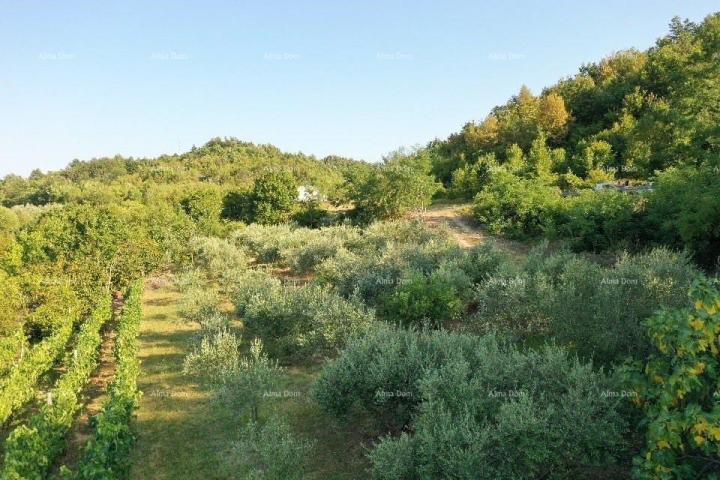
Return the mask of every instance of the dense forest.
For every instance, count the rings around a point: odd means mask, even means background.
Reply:
[[[0,190],[0,479],[149,479],[132,447],[152,437],[135,416],[148,398],[139,387],[151,367],[141,364],[144,314],[150,289],[177,295],[177,324],[189,329],[177,374],[196,383],[213,398],[208,411],[228,412],[237,438],[218,452],[218,471],[188,473],[185,478],[566,479],[577,478],[720,479],[720,226],[720,13],[697,23],[673,19],[668,33],[647,51],[626,50],[585,66],[536,95],[527,88],[447,139],[393,152],[376,164],[335,156],[320,158],[229,138],[216,138],[189,152],[149,159],[116,157],[72,161],[64,170],[3,178]],[[439,205],[459,205],[488,240],[472,246],[459,244],[451,228],[423,222],[423,211]],[[106,349],[113,372],[81,443],[73,440]],[[285,398],[288,387],[303,388],[303,400]],[[334,447],[339,458],[322,456]]]

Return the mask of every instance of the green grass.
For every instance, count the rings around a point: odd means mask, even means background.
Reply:
[[[202,388],[198,381],[182,373],[183,360],[196,338],[198,328],[181,320],[177,312],[177,303],[181,295],[170,287],[155,288],[147,287],[143,303],[144,315],[140,336],[141,375],[138,384],[143,394],[135,423],[138,439],[133,452],[131,480],[160,479],[225,479],[236,478],[225,467],[226,456],[232,454],[230,448],[246,419],[214,401],[211,393]],[[288,421],[296,435],[316,441],[316,445],[309,459],[308,480],[347,480],[367,477],[363,443],[369,445],[372,439],[367,434],[371,427],[359,429],[357,425],[371,424],[370,419],[354,419],[353,427],[326,415],[310,397],[310,389],[320,370],[320,365],[288,366],[283,375],[278,398],[269,398],[261,407],[261,418],[273,413],[280,415]]]

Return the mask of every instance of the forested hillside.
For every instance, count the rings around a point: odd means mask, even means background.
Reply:
[[[251,479],[607,479],[720,479],[720,292],[717,277],[720,254],[720,13],[697,24],[673,19],[669,32],[647,51],[620,51],[535,94],[526,88],[478,122],[470,122],[447,139],[392,152],[378,165],[336,156],[321,159],[233,139],[215,139],[186,153],[149,159],[114,157],[72,162],[61,171],[3,178],[0,190],[0,479],[246,478]],[[481,245],[461,246],[446,227],[426,224],[418,213],[435,202],[466,203],[483,236]],[[222,443],[198,448],[192,442],[217,440],[207,425],[222,426]],[[173,390],[180,387],[212,400],[204,405]],[[520,249],[496,248],[492,238],[517,240]],[[141,384],[157,386],[152,397],[139,391]],[[138,437],[147,451],[132,453]],[[200,464],[209,471],[187,471],[186,466]],[[161,357],[152,348],[173,350]]]
[[[673,19],[669,33],[647,51],[625,50],[580,68],[578,73],[542,90],[537,96],[525,87],[505,104],[497,107],[480,122],[470,122],[446,140],[433,142],[426,148],[433,161],[433,172],[447,186],[449,196],[475,200],[475,217],[495,231],[522,238],[544,235],[569,239],[576,249],[630,248],[650,244],[664,244],[689,249],[702,264],[715,265],[720,251],[720,189],[720,124],[717,117],[720,110],[720,16],[715,13],[699,24]],[[631,186],[649,184],[651,192],[630,196],[613,189],[600,193],[590,191],[602,182]]]

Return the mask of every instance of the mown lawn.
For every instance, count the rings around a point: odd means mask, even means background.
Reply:
[[[236,478],[226,466],[227,455],[236,454],[229,447],[238,437],[238,432],[245,419],[213,401],[211,394],[202,388],[198,381],[182,374],[183,359],[195,339],[197,327],[181,320],[177,313],[177,303],[181,295],[168,285],[157,288],[147,287],[144,300],[144,316],[140,337],[140,355],[142,369],[139,386],[143,394],[135,423],[138,439],[133,452],[131,478],[135,480],[158,479],[227,479]],[[312,384],[317,377],[320,366],[306,366],[288,367],[277,395],[268,399],[260,415],[266,416],[274,412],[286,418],[297,435],[317,441],[314,450],[309,457],[308,479],[339,480],[365,478],[367,463],[364,455],[363,444],[369,445],[370,439],[357,429],[325,415],[313,401],[309,393]]]

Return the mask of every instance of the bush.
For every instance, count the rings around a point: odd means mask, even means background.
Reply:
[[[364,337],[353,340],[338,358],[325,366],[315,388],[315,397],[323,408],[335,414],[344,414],[357,407],[374,411],[396,428],[412,425],[398,437],[386,437],[370,452],[373,478],[386,479],[443,478],[538,478],[550,471],[555,478],[583,477],[582,469],[591,466],[604,468],[613,464],[623,445],[622,433],[625,427],[613,395],[618,386],[614,380],[571,357],[562,348],[548,347],[540,351],[523,352],[492,335],[477,337],[440,331],[420,332],[387,327],[378,327]]]
[[[296,287],[276,285],[270,288],[258,291],[252,296],[245,299],[246,303],[239,306],[245,325],[249,332],[265,340],[268,350],[271,354],[281,357],[330,353],[343,345],[349,336],[363,332],[373,320],[373,314],[358,304],[344,299],[322,287],[311,285]]]
[[[386,237],[373,228],[364,238],[361,245],[348,245],[348,249],[339,251],[337,255],[328,259],[317,268],[319,282],[330,285],[344,297],[356,296],[365,302],[374,305],[381,294],[388,294],[402,283],[404,278],[408,278],[417,273],[430,274],[444,264],[452,260],[463,261],[466,254],[450,237],[433,235],[424,236],[424,230],[419,231],[419,237],[412,236],[413,229],[406,229],[406,225],[401,225],[399,231],[393,231],[397,225],[393,225]],[[468,262],[464,262],[462,268],[472,269]],[[395,235],[405,241],[395,241]],[[402,233],[409,235],[403,237]]]
[[[18,328],[15,333],[1,337],[0,338],[0,378],[4,376],[21,360],[24,355],[24,352],[29,349],[28,340],[22,328]]]
[[[604,267],[572,254],[562,253],[551,255],[536,252],[531,255],[524,270],[516,273],[489,279],[478,287],[475,298],[478,310],[474,320],[482,331],[499,328],[525,339],[547,335],[575,350],[584,358],[593,358],[599,363],[605,364],[624,360],[628,356],[642,358],[648,351],[649,346],[640,323],[660,308],[682,306],[688,285],[700,274],[685,256],[660,248],[644,254],[632,256],[626,254],[614,267]]]
[[[66,308],[54,308],[44,311],[54,311],[56,316],[52,322],[57,325],[56,330],[50,335],[34,346],[10,371],[0,384],[0,425],[6,422],[15,411],[34,397],[36,385],[41,376],[47,372],[55,363],[64,351],[67,344],[71,337],[76,319],[77,312]]]
[[[717,457],[720,446],[720,413],[718,409],[718,382],[720,378],[720,356],[717,339],[720,328],[720,291],[718,282],[698,281],[690,289],[691,308],[664,310],[643,323],[654,347],[647,361],[637,362],[627,370],[628,380],[634,385],[637,396],[632,397],[646,416],[642,422],[647,442],[643,451],[635,460],[637,478],[666,480],[675,479],[717,478],[720,474]]]
[[[549,284],[549,279],[544,275],[531,275],[526,272],[516,272],[511,269],[506,269],[489,278],[478,287],[473,302],[477,310],[471,320],[475,328],[485,333],[499,329],[520,339],[529,339],[547,332],[548,321],[544,303],[548,290],[552,288]]]
[[[348,196],[354,207],[351,215],[358,223],[367,224],[377,220],[399,218],[412,209],[423,208],[429,204],[434,194],[443,189],[430,172],[430,167],[427,150],[408,154],[397,152],[385,160],[385,163],[369,171],[360,178],[355,178],[349,189]]]
[[[559,204],[552,230],[552,234],[561,238],[567,238],[574,249],[579,250],[599,251],[626,245],[634,245],[641,237],[643,220],[639,210],[642,202],[636,197],[616,191],[607,190],[602,192],[589,191],[583,192],[579,196],[566,199]]]
[[[552,224],[556,208],[561,199],[558,188],[545,186],[539,182],[520,178],[510,173],[499,169],[494,172],[492,180],[481,192],[476,195],[474,202],[474,216],[481,223],[487,225],[491,232],[497,234],[502,233],[514,238],[523,239],[543,235]]]
[[[313,395],[323,409],[335,415],[346,415],[356,406],[372,413],[397,429],[406,426],[420,401],[420,395],[418,382],[426,370],[441,362],[453,353],[466,338],[460,338],[458,342],[449,341],[450,335],[443,332],[437,332],[434,338],[429,332],[403,329],[380,323],[371,328],[365,335],[354,337],[342,351],[340,356],[326,363],[314,388]]]
[[[301,480],[305,478],[307,461],[312,450],[314,443],[296,438],[292,433],[288,425],[277,417],[273,417],[263,425],[253,422],[248,423],[240,434],[240,440],[233,443],[232,450],[228,462],[228,466],[234,478],[243,478],[255,480]]]
[[[709,267],[717,267],[720,261],[720,169],[709,165],[701,168],[670,169],[659,174],[654,191],[648,197],[647,213],[649,224],[649,233],[651,237],[662,243],[688,249],[697,261]]]
[[[211,234],[215,234],[219,232],[220,226],[220,216],[222,208],[222,202],[220,190],[217,188],[206,188],[195,190],[187,195],[179,202],[182,209],[196,224],[202,233]]]
[[[343,241],[339,238],[328,236],[322,236],[315,241],[310,242],[287,253],[288,262],[293,271],[297,273],[307,273],[314,270],[320,264],[327,259],[337,255],[339,251],[343,248]]]
[[[226,288],[234,304],[237,313],[242,317],[245,313],[246,309],[253,299],[257,297],[261,297],[268,292],[273,291],[281,287],[282,283],[279,279],[261,270],[252,269],[241,272],[230,272],[235,274],[231,276],[226,276]]]
[[[433,274],[426,276],[420,273],[415,273],[409,277],[402,279],[399,286],[389,293],[382,295],[379,301],[378,313],[386,320],[399,322],[405,325],[419,325],[426,323],[434,327],[442,326],[444,322],[455,320],[461,315],[464,305],[460,297],[459,289],[453,281],[445,275]]]
[[[491,276],[504,267],[506,260],[504,256],[490,244],[484,243],[463,251],[462,257],[457,260],[457,265],[467,276],[473,284],[479,283]]]
[[[292,214],[292,220],[302,227],[317,228],[330,225],[334,221],[334,217],[327,209],[323,208],[315,201],[310,201],[304,203],[297,211]]]
[[[253,224],[246,227],[233,233],[231,237],[232,241],[241,246],[247,248],[250,252],[256,256],[258,262],[265,263],[271,263],[281,261],[285,250],[304,245],[306,241],[305,235],[316,235],[313,231],[303,230],[301,231],[305,236],[297,234],[298,232],[289,225],[280,225],[266,226]]]
[[[23,307],[24,299],[20,287],[16,278],[8,275],[0,268],[0,286],[2,284],[3,294],[0,298],[0,337],[7,335],[18,329],[20,317],[19,313]]]
[[[267,172],[256,179],[251,190],[246,192],[231,192],[224,197],[222,212],[225,219],[241,220],[247,223],[276,224],[288,221],[297,197],[295,177],[288,170],[281,170],[276,172]]]
[[[255,423],[259,420],[259,405],[267,392],[272,390],[277,383],[281,369],[263,353],[263,344],[257,339],[250,344],[249,355],[243,356],[240,352],[241,340],[230,332],[221,330],[204,338],[199,346],[185,358],[184,371],[188,374],[200,375],[217,391],[219,400],[229,405],[231,409],[238,412],[249,411]]]
[[[217,312],[220,302],[220,298],[216,291],[206,286],[202,287],[194,287],[184,293],[179,303],[178,310],[179,315],[189,321],[201,324],[204,320]]]
[[[248,259],[243,251],[228,241],[226,240],[214,237],[194,237],[190,243],[190,248],[192,252],[194,265],[202,269],[207,274],[210,279],[217,280],[221,279],[227,270],[241,270],[247,268]]]
[[[644,358],[650,349],[641,323],[659,309],[679,307],[684,304],[687,290],[692,281],[700,275],[685,256],[662,249],[657,249],[645,254],[624,257],[612,268],[601,269],[579,260],[570,262],[559,277],[557,285],[549,296],[547,313],[551,323],[551,334],[560,341],[572,345],[585,358],[592,356],[602,363],[622,361],[626,357]]]

